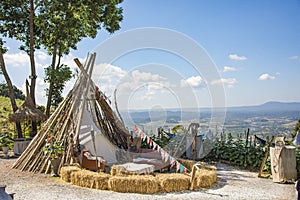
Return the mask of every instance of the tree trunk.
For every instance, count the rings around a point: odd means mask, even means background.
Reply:
[[[36,78],[37,78],[36,73],[34,55],[34,4],[33,0],[30,0],[30,16],[29,20],[30,24],[30,50],[29,57],[30,55],[31,73],[31,77],[30,91],[30,95],[35,106],[36,104],[35,98],[35,94]],[[30,135],[32,137],[36,135],[37,131],[37,125],[35,121],[33,121],[32,124],[32,131]]]
[[[13,87],[11,80],[6,70],[6,68],[2,52],[0,50],[0,63],[2,72],[5,78],[6,82],[8,86],[9,91],[9,95],[13,111],[14,112],[16,112],[18,108],[16,103],[15,98]],[[20,122],[16,122],[16,126],[18,137],[18,138],[22,138],[22,131]]]
[[[56,60],[56,56],[57,46],[55,43],[52,56],[51,71],[50,83],[49,84],[48,96],[46,108],[46,114],[49,118],[50,114],[51,102],[52,98],[53,86],[53,81],[55,66]]]

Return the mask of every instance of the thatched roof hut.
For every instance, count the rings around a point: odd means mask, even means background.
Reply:
[[[9,121],[12,122],[21,122],[26,120],[35,121],[45,121],[47,118],[47,116],[33,105],[33,103],[29,103],[29,101],[25,101],[19,109],[14,113],[9,116]]]
[[[25,101],[17,111],[9,116],[9,121],[12,122],[21,122],[26,120],[35,121],[44,121],[48,118],[43,112],[36,108],[29,94],[28,89],[28,82],[26,79],[26,87],[27,93]]]

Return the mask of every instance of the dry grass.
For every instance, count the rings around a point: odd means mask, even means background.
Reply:
[[[115,192],[132,193],[151,194],[158,193],[159,191],[159,184],[156,178],[150,175],[145,175],[141,176],[137,175],[138,176],[133,175],[135,176],[126,176],[128,177],[122,176],[115,176],[110,178],[108,183],[109,185],[110,190],[117,191]]]
[[[161,191],[166,192],[176,192],[189,190],[190,182],[190,177],[183,174],[174,173],[170,174],[156,174],[156,177],[159,182],[161,189]]]
[[[93,172],[88,170],[82,170],[74,172],[71,175],[71,183],[78,186],[97,189],[103,190],[107,190],[108,188],[108,181],[111,176],[109,174]]]

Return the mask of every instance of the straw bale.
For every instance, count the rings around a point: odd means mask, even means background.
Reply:
[[[197,170],[195,174],[195,177],[192,184],[193,185],[193,189],[195,190],[203,188],[208,188],[212,186],[217,180],[217,178],[216,169],[215,171],[212,167],[212,170],[204,169],[206,168],[202,168],[198,170]]]
[[[97,189],[103,190],[107,190],[108,188],[108,181],[111,176],[109,174],[93,172],[88,170],[82,170],[74,172],[71,175],[71,183],[78,186]]]
[[[118,192],[129,193],[130,193],[153,194],[159,192],[159,184],[157,180],[154,176],[149,175],[145,175],[141,176],[137,175],[132,175],[134,176],[126,176],[128,177],[122,176],[114,176],[110,178],[108,182],[110,190]]]
[[[137,175],[137,172],[131,171],[126,170],[122,165],[113,165],[111,168],[110,174],[113,176],[119,175],[117,176],[128,175]]]
[[[186,175],[182,174],[174,173],[170,173],[172,174],[156,174],[156,177],[159,182],[161,189],[164,192],[177,192],[182,191],[189,190],[190,181],[190,177]]]
[[[208,164],[207,163],[198,161],[198,162],[194,160],[183,159],[179,158],[180,159],[176,159],[191,172],[194,165],[196,164],[202,168],[210,170],[216,170],[216,168],[215,167]]]
[[[204,162],[197,162],[197,164],[201,166],[201,169],[212,170],[210,171],[215,171],[218,169],[216,167],[208,164]]]
[[[178,158],[180,159],[177,159],[178,161],[190,171],[192,171],[193,165],[197,163],[197,161],[185,159]]]
[[[65,166],[61,168],[60,172],[60,176],[63,181],[70,182],[71,180],[71,174],[74,172],[81,170],[78,166]]]

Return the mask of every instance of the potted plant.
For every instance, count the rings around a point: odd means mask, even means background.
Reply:
[[[0,137],[0,143],[4,154],[4,158],[8,158],[8,154],[9,146],[13,141],[13,140],[10,133],[9,132],[5,132],[1,134]]]
[[[61,161],[61,157],[63,153],[64,149],[62,141],[56,140],[56,138],[52,135],[48,135],[46,139],[45,140],[46,143],[44,149],[44,153],[50,155],[51,173],[52,176],[58,176],[58,169]]]

